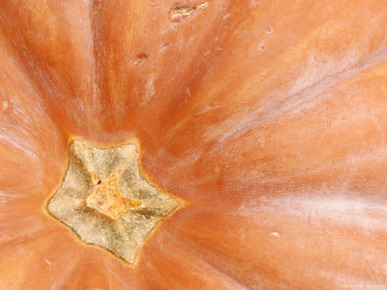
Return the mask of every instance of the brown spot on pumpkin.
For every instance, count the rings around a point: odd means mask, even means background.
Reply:
[[[136,54],[136,57],[139,59],[148,59],[149,55],[144,52],[139,52],[141,53]]]
[[[264,28],[265,33],[267,34],[271,34],[273,32],[273,28],[269,26],[268,26]]]

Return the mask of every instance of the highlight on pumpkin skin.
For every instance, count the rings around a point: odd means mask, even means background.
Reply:
[[[128,263],[130,267],[135,267],[138,257],[138,253],[157,224],[183,206],[183,201],[163,192],[151,183],[140,170],[139,162],[140,156],[137,143],[133,142],[119,146],[102,148],[96,147],[84,141],[71,140],[69,148],[69,165],[61,185],[46,204],[47,213],[73,230],[84,243],[102,247]]]

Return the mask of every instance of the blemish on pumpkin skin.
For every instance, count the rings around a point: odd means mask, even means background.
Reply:
[[[139,52],[141,53],[137,53],[136,56],[138,59],[148,59],[149,55],[144,52]]]
[[[148,60],[149,56],[149,55],[144,52],[139,52],[138,54],[137,52],[135,59],[137,59],[133,62],[134,64],[134,66],[138,66],[139,64],[144,62],[144,61]]]
[[[267,34],[271,34],[273,32],[273,28],[269,26],[268,26],[264,28],[265,33]]]
[[[206,8],[208,5],[208,3],[206,1],[205,3],[195,6],[186,6],[188,5],[180,6],[175,6],[170,10],[170,14],[169,17],[172,22],[177,22],[182,20],[192,15],[199,10]]]
[[[11,103],[9,98],[11,95],[11,93],[6,91],[5,89],[1,88],[0,89],[0,113],[1,113],[5,114],[9,112],[11,107]]]
[[[266,49],[266,47],[264,43],[263,42],[258,45],[260,46],[258,46],[260,51],[265,51]]]
[[[225,20],[230,17],[230,15],[232,14],[228,13],[221,18],[224,20]]]
[[[3,112],[7,111],[9,107],[9,103],[7,101],[3,101],[2,104],[1,108]]]

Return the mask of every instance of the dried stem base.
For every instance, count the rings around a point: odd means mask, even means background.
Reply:
[[[84,141],[74,140],[70,142],[69,157],[69,166],[61,186],[50,199],[47,204],[47,211],[58,220],[72,229],[83,242],[102,247],[128,262],[131,267],[135,265],[140,250],[149,234],[159,222],[181,207],[182,202],[173,196],[162,191],[150,183],[145,176],[141,173],[139,164],[140,158],[139,151],[136,143],[107,148],[96,147]]]

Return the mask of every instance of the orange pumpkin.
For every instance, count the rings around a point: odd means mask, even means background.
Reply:
[[[386,48],[387,6],[384,0],[331,1],[200,0],[104,1],[13,0],[0,2],[0,282],[1,289],[154,289],[325,288],[385,287],[387,282],[387,145],[387,75]],[[134,269],[100,248],[85,245],[68,228],[44,214],[44,203],[60,184],[65,173],[69,139],[78,138],[103,146],[119,144],[136,137],[141,145],[143,170],[158,187],[186,201],[188,205],[163,221],[143,245],[138,263]]]

